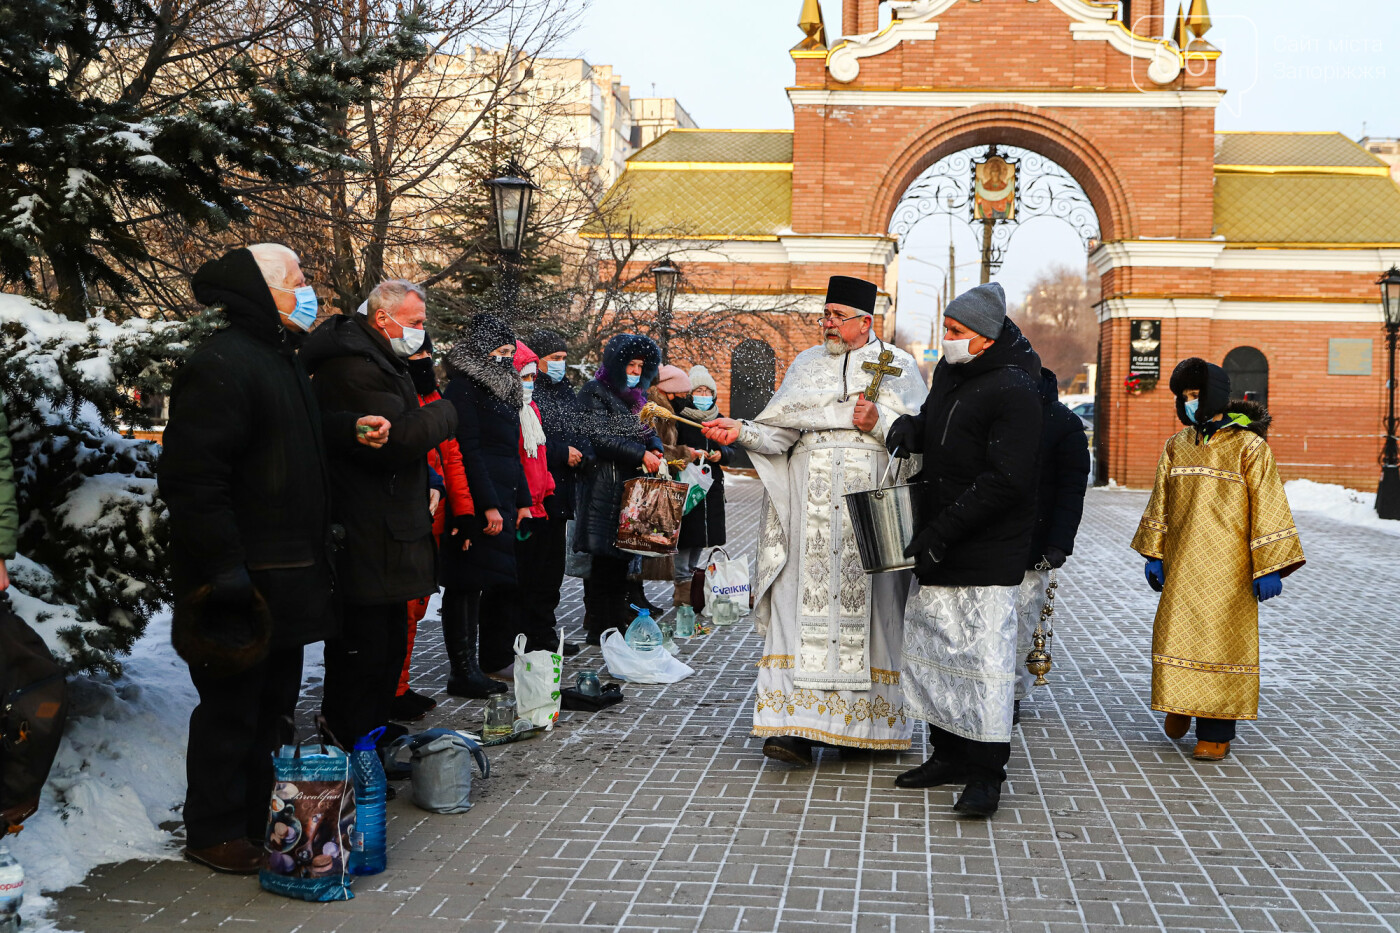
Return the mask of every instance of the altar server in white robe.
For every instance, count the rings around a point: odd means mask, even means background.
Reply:
[[[767,757],[799,765],[810,764],[813,745],[896,750],[908,749],[913,724],[900,691],[900,657],[904,608],[911,581],[909,571],[865,575],[842,495],[875,488],[889,462],[883,439],[895,418],[917,411],[927,392],[912,356],[877,339],[873,332],[877,287],[863,280],[836,275],[830,279],[821,329],[822,343],[798,355],[769,404],[752,422],[717,418],[704,429],[710,440],[747,447],[766,492],[757,559],[755,621],[766,642],[759,666],[753,734],[765,738],[763,750]]]
[[[919,788],[952,783],[967,783],[955,809],[967,815],[989,817],[997,808],[1009,754],[1018,663],[1016,598],[1027,566],[1036,514],[1037,466],[1041,440],[1040,359],[1006,312],[1002,286],[992,282],[972,289],[948,303],[942,351],[923,410],[892,425],[887,437],[889,448],[924,454],[923,470],[915,478],[922,496],[921,524],[905,555],[917,558],[915,573],[921,585],[912,593],[906,618],[903,659],[903,687],[909,714],[928,722],[932,754],[924,764],[897,777],[897,786]]]

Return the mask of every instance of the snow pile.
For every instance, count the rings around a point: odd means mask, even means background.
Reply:
[[[198,700],[186,668],[170,647],[168,612],[159,612],[123,663],[123,676],[81,676],[70,678],[70,718],[38,810],[11,844],[32,885],[26,899],[26,917],[47,907],[46,899],[33,897],[34,892],[54,892],[81,882],[96,866],[133,859],[165,859],[179,857],[178,845],[164,825],[178,820],[186,785],[183,767],[189,715]]]
[[[1389,534],[1400,535],[1400,520],[1385,520],[1378,517],[1374,511],[1375,493],[1349,489],[1339,485],[1320,483],[1305,479],[1296,479],[1285,482],[1285,489],[1291,508],[1294,512],[1304,512],[1322,514],[1345,523],[1372,528]]]

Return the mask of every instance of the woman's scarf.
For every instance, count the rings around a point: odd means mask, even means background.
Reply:
[[[520,420],[523,446],[526,456],[530,458],[537,458],[539,449],[546,444],[546,437],[534,401],[523,405],[520,410]]]

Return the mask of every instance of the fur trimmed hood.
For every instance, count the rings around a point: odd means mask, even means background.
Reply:
[[[1263,405],[1255,401],[1241,400],[1235,400],[1230,402],[1224,413],[1226,423],[1233,423],[1266,439],[1268,430],[1272,422],[1271,415]],[[1235,414],[1241,418],[1232,418]],[[1240,420],[1245,419],[1247,423]]]
[[[604,350],[602,367],[597,372],[595,378],[617,396],[627,402],[633,411],[639,410],[646,401],[646,393],[658,375],[661,362],[660,348],[652,339],[644,335],[624,332],[610,339]],[[634,388],[628,388],[626,370],[629,362],[634,359],[642,359],[643,367],[638,385]]]

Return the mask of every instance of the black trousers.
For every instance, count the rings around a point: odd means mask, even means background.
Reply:
[[[556,629],[556,611],[560,601],[565,572],[566,540],[567,521],[561,517],[556,519],[534,519],[527,526],[531,532],[530,538],[517,544],[517,566],[521,585],[519,594],[520,630],[528,639],[528,650],[557,650],[559,644]]]
[[[267,659],[243,673],[217,679],[191,670],[191,679],[200,697],[191,715],[187,753],[187,793],[184,809],[188,848],[200,849],[243,838],[260,838],[266,830],[267,806],[273,779],[271,755],[285,737],[282,718],[293,715],[301,689],[303,649],[299,647],[274,647]]]
[[[588,630],[590,634],[599,635],[609,628],[618,627],[624,631],[629,620],[626,602],[627,576],[630,559],[606,557],[594,555],[589,578],[585,582],[585,602],[588,615]]]
[[[972,780],[982,780],[1000,784],[1006,780],[1005,767],[1009,760],[1011,743],[980,742],[968,739],[929,724],[928,729],[930,745],[932,752],[931,757],[941,761],[961,762]]]
[[[1201,717],[1197,717],[1195,721],[1195,730],[1198,741],[1221,742],[1232,742],[1236,736],[1236,720],[1230,719],[1216,719]]]
[[[325,653],[325,676],[322,712],[332,733],[346,747],[375,728],[387,722],[407,651],[407,602],[400,601],[385,605],[346,605],[341,636],[327,642]]]
[[[517,585],[494,585],[481,592],[479,607],[478,657],[481,669],[487,673],[498,671],[511,664],[514,658],[514,640],[521,630],[520,596],[524,587]]]

